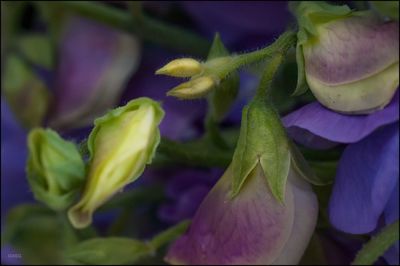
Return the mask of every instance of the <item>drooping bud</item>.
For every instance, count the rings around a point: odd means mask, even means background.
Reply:
[[[312,235],[317,220],[318,208],[317,199],[310,186],[303,178],[307,173],[302,162],[294,161],[298,159],[291,154],[291,148],[278,116],[272,107],[261,100],[255,100],[243,110],[241,130],[237,146],[230,166],[202,203],[197,212],[187,233],[177,240],[171,247],[165,259],[171,264],[188,265],[248,265],[297,264],[304,252]]]
[[[166,75],[176,77],[191,77],[195,75],[200,74],[203,70],[202,64],[196,60],[191,58],[184,58],[180,59],[176,59],[170,62],[155,72],[157,74]]]
[[[398,22],[384,22],[369,12],[353,12],[346,6],[341,7],[311,2],[302,2],[296,10],[300,29],[298,35],[297,57],[299,72],[299,77],[304,76],[311,90],[320,103],[328,108],[339,112],[360,114],[369,113],[382,108],[388,104],[393,96],[399,83],[399,34],[398,36],[399,26]]]
[[[203,97],[207,95],[218,82],[216,79],[210,76],[204,76],[202,77],[196,78],[189,81],[181,84],[169,91],[167,93],[168,96],[173,96],[182,99],[194,99]]]
[[[27,164],[27,175],[31,188],[36,199],[44,203],[54,210],[63,210],[70,206],[79,192],[85,176],[85,170],[84,163],[80,155],[76,146],[72,143],[64,140],[55,132],[49,129],[36,128],[31,131],[28,137],[29,156]]]
[[[171,247],[165,259],[168,263],[177,265],[294,265],[298,263],[304,252],[315,228],[318,211],[318,204],[317,199],[310,186],[307,182],[300,178],[298,172],[292,168],[288,174],[288,180],[285,191],[285,204],[281,204],[274,196],[269,188],[262,166],[258,163],[250,173],[239,194],[235,197],[231,198],[231,186],[234,173],[232,164],[227,170],[199,207],[187,233],[177,240]]]
[[[164,112],[158,103],[148,98],[139,98],[129,102],[127,105],[114,109],[104,116],[95,120],[95,126],[88,139],[88,147],[90,154],[90,165],[87,182],[81,200],[69,210],[68,215],[71,222],[76,228],[83,228],[90,224],[92,219],[92,215],[95,210],[126,185],[134,181],[141,175],[145,168],[146,164],[150,164],[160,140],[159,125],[164,115]]]

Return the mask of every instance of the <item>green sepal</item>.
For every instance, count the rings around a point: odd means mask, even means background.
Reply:
[[[51,208],[55,210],[62,210],[70,206],[81,189],[85,176],[85,166],[77,148],[74,143],[62,139],[56,132],[49,129],[35,128],[29,133],[28,140],[29,155],[27,163],[27,177],[35,198],[40,201],[46,204]]]
[[[272,193],[277,200],[284,203],[286,182],[289,172],[291,160],[290,148],[288,142],[285,131],[276,112],[270,104],[260,100],[255,100],[248,106],[243,109],[241,130],[237,146],[234,153],[232,162],[233,166],[233,171],[232,196],[237,195],[240,191],[250,173],[258,163],[260,163]]]
[[[296,16],[298,23],[298,27],[296,51],[296,57],[298,70],[297,85],[295,90],[291,96],[297,96],[306,92],[308,88],[305,76],[305,65],[303,51],[303,45],[308,42],[314,42],[318,37],[318,33],[317,29],[318,25],[323,24],[338,19],[343,18],[350,15],[352,11],[347,5],[337,6],[326,3],[322,1],[303,1],[299,3],[295,2],[289,5],[292,13]]]
[[[302,177],[307,181],[312,184],[318,186],[324,186],[333,183],[337,162],[336,161],[308,162],[306,160],[302,154],[293,142],[289,141],[290,148],[292,157],[291,158],[291,162],[294,168],[300,175]]]
[[[22,124],[26,128],[31,128],[42,124],[49,106],[51,98],[51,95],[44,82],[37,77],[30,66],[22,60],[19,56],[12,54],[7,56],[4,69],[4,75],[2,81],[2,92],[16,117]]]
[[[390,18],[395,20],[399,20],[399,1],[369,1],[369,2],[374,10],[375,9],[379,14]]]
[[[88,265],[106,265],[131,264],[144,257],[150,255],[153,251],[150,246],[143,242],[138,240],[119,237],[112,237],[108,238],[94,238],[80,243],[66,251],[66,257],[76,263]]]
[[[229,110],[235,100],[238,93],[239,85],[239,75],[237,71],[232,71],[229,75],[220,82],[218,86],[216,86],[208,96],[208,100],[210,108],[210,111],[215,121],[221,121],[225,116]],[[217,33],[214,38],[213,42],[208,55],[207,60],[211,60],[215,58],[227,56],[230,54],[222,42],[220,37],[218,33]]]

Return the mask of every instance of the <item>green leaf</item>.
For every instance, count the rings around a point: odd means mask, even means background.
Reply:
[[[11,53],[6,59],[4,70],[4,75],[2,81],[2,92],[18,120],[27,128],[31,128],[42,124],[49,106],[51,98],[50,93],[46,86],[34,73],[29,65],[24,62],[21,58]]]
[[[89,265],[103,265],[130,264],[148,255],[152,254],[153,250],[145,243],[141,241],[127,238],[113,237],[108,238],[95,238],[82,242],[70,249],[66,251],[66,257],[77,263]]]
[[[261,101],[253,101],[250,105],[244,108],[243,112],[241,130],[237,146],[232,161],[234,174],[233,179],[232,192],[234,197],[239,192],[249,174],[259,162],[260,163],[269,186],[273,194],[280,202],[284,202],[284,198],[285,188],[290,166],[290,158],[291,158],[289,146],[285,131],[276,112],[271,105]]]
[[[46,265],[63,264],[62,249],[63,251],[64,231],[59,229],[62,227],[57,216],[51,211],[43,206],[32,204],[27,204],[25,205],[21,205],[13,209],[9,212],[4,226],[4,230],[2,236],[2,244],[9,244],[20,253],[24,263],[30,265]]]
[[[220,84],[213,89],[208,98],[211,113],[215,121],[221,121],[225,116],[236,98],[238,92],[239,86],[239,76],[237,71],[233,71],[227,77],[222,80]],[[210,60],[219,57],[229,56],[229,51],[225,47],[220,38],[219,34],[217,33],[214,38],[207,60]]]
[[[45,68],[50,70],[53,66],[53,60],[51,51],[52,47],[51,46],[51,42],[48,36],[44,34],[35,33],[31,33],[31,34],[23,36],[19,38],[17,46],[21,53],[29,62],[34,64]]]
[[[385,253],[387,249],[391,246],[397,241],[399,240],[399,219],[397,221],[384,228],[379,234],[374,237],[367,243],[363,247],[357,254],[355,259],[352,263],[352,265],[371,265],[381,256]]]

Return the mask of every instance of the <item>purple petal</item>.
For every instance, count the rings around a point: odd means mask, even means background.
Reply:
[[[399,181],[397,181],[397,184],[395,188],[392,193],[385,210],[385,221],[387,225],[392,223],[399,219]],[[397,243],[390,248],[385,254],[384,257],[390,265],[399,265],[399,241],[397,241]]]
[[[236,198],[230,199],[230,187],[232,174],[230,166],[225,173],[204,200],[199,208],[187,233],[175,242],[171,247],[166,258],[167,262],[181,264],[211,264],[215,265],[238,264],[269,264],[275,261],[281,262],[294,263],[298,261],[307,244],[315,225],[317,209],[315,196],[311,193],[309,198],[297,197],[298,193],[309,189],[305,183],[299,185],[288,182],[286,194],[285,205],[279,204],[273,196],[259,167],[249,176],[246,184]],[[303,214],[296,217],[303,221],[295,221],[295,204],[301,204],[306,203],[311,205],[300,208]],[[301,224],[305,234],[291,230]],[[288,240],[295,242],[290,244]]]
[[[2,97],[1,108],[1,209],[2,217],[14,206],[23,202],[32,201],[33,199],[28,183],[25,177],[25,163],[27,154],[26,135],[26,131],[18,124],[4,99]]]
[[[360,142],[348,146],[345,150],[340,160],[335,182],[330,201],[329,211],[331,223],[337,228],[343,231],[356,234],[368,233],[374,230],[377,226],[377,222],[383,211],[386,205],[399,177],[399,170],[398,166],[399,156],[399,132],[398,123],[380,129]]]
[[[116,104],[130,76],[137,66],[139,61],[140,45],[136,39],[127,33],[119,32],[109,27],[87,19],[72,17],[67,24],[61,42],[59,63],[56,76],[56,105],[55,112],[50,121],[51,125],[57,128],[69,128],[90,125],[94,118],[101,115]]]
[[[329,142],[348,143],[354,143],[359,141],[367,136],[380,127],[398,121],[399,117],[399,92],[398,89],[390,104],[383,109],[368,115],[348,115],[340,114],[325,108],[317,102],[309,104],[291,113],[283,118],[283,122],[288,131],[288,134],[297,141],[306,146],[318,148],[324,148],[324,146],[332,146]],[[321,138],[326,139],[321,145]]]
[[[271,37],[283,31],[287,25],[290,18],[290,14],[288,10],[286,1],[270,1],[266,2],[252,1],[236,1],[232,2],[216,1],[186,1],[182,3],[185,9],[205,33],[211,40],[215,32],[219,32],[223,41],[229,45],[240,42],[246,45],[248,49],[258,45],[264,45],[268,40],[272,40]],[[251,44],[254,46],[249,46]]]

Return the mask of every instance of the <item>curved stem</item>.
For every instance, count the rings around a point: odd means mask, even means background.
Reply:
[[[358,253],[355,259],[352,263],[352,265],[372,265],[380,256],[384,254],[387,249],[397,241],[399,240],[399,219],[397,221],[386,227],[376,236],[372,238],[369,242],[365,244],[361,250]]]

